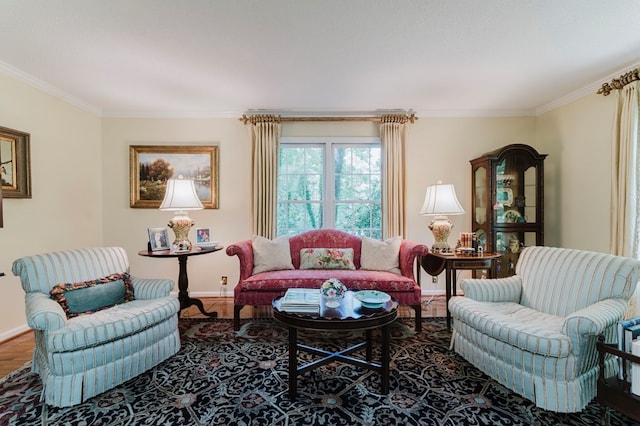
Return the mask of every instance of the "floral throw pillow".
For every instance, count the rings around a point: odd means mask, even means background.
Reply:
[[[355,269],[353,258],[354,258],[354,252],[352,248],[303,248],[300,252],[300,269],[344,269],[351,270]]]

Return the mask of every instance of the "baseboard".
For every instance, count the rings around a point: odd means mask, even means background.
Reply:
[[[15,328],[2,333],[0,333],[0,344],[12,339],[22,334],[31,330],[29,326],[26,324],[23,325]]]

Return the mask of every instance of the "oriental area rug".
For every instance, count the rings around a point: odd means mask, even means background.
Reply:
[[[38,377],[26,366],[0,380],[0,425],[355,425],[591,425],[600,423],[599,407],[594,401],[580,414],[560,414],[542,410],[486,376],[449,349],[450,334],[443,319],[428,318],[423,320],[423,331],[417,335],[413,332],[411,319],[397,320],[392,329],[390,393],[386,396],[380,393],[380,378],[377,373],[337,362],[303,374],[298,378],[298,398],[292,402],[288,396],[288,349],[287,330],[271,319],[246,321],[239,333],[234,333],[232,320],[220,319],[206,320],[180,319],[182,346],[180,352],[150,371],[82,404],[67,408],[45,407],[39,400],[42,388]],[[363,337],[355,334],[301,333],[298,341],[330,350],[337,350]],[[611,410],[608,416],[609,425],[635,425],[631,420]],[[301,362],[312,361],[314,355],[299,353]]]

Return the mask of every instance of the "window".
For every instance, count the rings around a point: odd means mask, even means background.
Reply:
[[[277,235],[293,235],[307,230],[323,228],[335,228],[357,235],[381,239],[381,151],[379,139],[375,138],[282,138],[280,143],[278,190]]]

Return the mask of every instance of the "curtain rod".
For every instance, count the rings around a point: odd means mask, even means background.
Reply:
[[[409,122],[413,124],[419,118],[413,113],[409,114],[387,114],[375,117],[373,116],[368,117],[364,116],[359,117],[355,116],[319,116],[315,117],[311,116],[295,116],[284,117],[277,115],[264,114],[248,115],[244,114],[238,119],[245,124],[250,123],[254,123],[259,121],[274,122],[379,122],[388,117],[390,122],[399,122],[404,123]]]
[[[597,94],[602,94],[605,96],[609,95],[613,90],[617,90],[621,89],[628,84],[632,83],[634,81],[640,80],[640,68],[637,68],[626,73],[621,75],[616,79],[612,79],[610,83],[606,82],[602,84],[601,88],[598,89]]]

